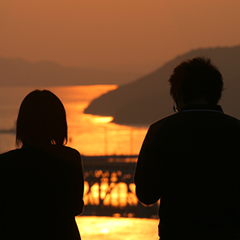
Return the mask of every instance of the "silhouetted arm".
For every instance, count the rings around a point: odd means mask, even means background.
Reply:
[[[84,204],[83,200],[84,186],[84,179],[83,166],[81,156],[79,152],[75,150],[75,155],[74,160],[76,165],[76,169],[75,183],[76,189],[74,195],[74,208],[75,216],[81,214],[83,211]]]
[[[71,209],[72,214],[77,215],[81,214],[83,211],[84,204],[83,200],[84,186],[84,179],[83,166],[81,156],[79,152],[75,149],[68,147],[64,146],[60,146],[60,147],[55,146],[54,148],[54,152],[51,152],[56,156],[66,160],[71,165],[71,169],[70,176],[69,175],[70,180],[68,192],[71,197],[71,199],[69,205]]]
[[[135,173],[134,179],[136,186],[136,193],[139,200],[143,203],[147,205],[153,204],[159,200],[161,196],[160,177],[161,171],[159,155],[159,144],[156,139],[156,134],[154,129],[155,128],[151,126],[146,136],[141,149],[139,156]]]

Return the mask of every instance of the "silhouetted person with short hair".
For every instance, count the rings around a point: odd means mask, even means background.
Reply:
[[[0,240],[17,240],[15,239],[40,240],[80,240],[80,235],[75,220],[75,216],[81,214],[83,210],[83,191],[84,187],[82,162],[79,152],[74,149],[64,146],[67,141],[67,126],[66,115],[64,107],[60,100],[51,92],[47,90],[35,90],[27,95],[21,104],[17,120],[16,137],[16,142],[19,148],[0,155],[0,229]]]
[[[240,121],[223,113],[222,109],[218,104],[223,88],[223,83],[221,74],[208,58],[195,58],[183,62],[175,68],[169,81],[171,85],[170,93],[176,105],[178,113],[172,115],[162,119],[151,125],[145,138],[140,152],[135,174],[136,193],[140,201],[149,206],[160,199],[159,216],[160,218],[159,233],[161,240],[175,240],[179,239],[190,240],[240,239],[240,155],[239,151],[240,145]]]

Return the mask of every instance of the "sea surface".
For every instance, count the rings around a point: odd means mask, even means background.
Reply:
[[[147,127],[122,126],[111,122],[112,116],[94,116],[90,114],[84,114],[83,111],[90,101],[104,93],[117,88],[117,85],[94,85],[92,86],[81,86],[49,87],[47,88],[58,96],[63,103],[66,109],[68,124],[69,140],[67,145],[76,149],[82,154],[87,155],[109,155],[114,154],[118,155],[127,154],[138,154],[143,140],[147,131]],[[76,220],[83,240],[97,240],[101,239],[105,240],[112,239],[116,240],[120,239],[127,240],[157,240],[158,219],[123,218],[115,217],[77,216]],[[5,152],[15,148],[15,136],[14,131],[19,107],[24,97],[33,90],[38,89],[45,89],[45,87],[0,87],[0,152]]]
[[[143,140],[148,129],[145,127],[123,126],[112,123],[112,116],[96,116],[89,114],[83,114],[84,109],[87,107],[91,100],[109,91],[117,88],[117,85],[92,85],[90,86],[77,86],[55,87],[49,87],[47,88],[58,96],[63,103],[65,107],[67,115],[68,125],[69,140],[67,145],[77,149],[82,155],[110,155],[114,154],[118,155],[125,154],[138,154]],[[15,123],[17,118],[18,110],[23,99],[29,92],[36,89],[36,87],[0,87],[0,131],[10,129],[15,127]],[[12,134],[0,134],[0,153],[15,148],[15,136]],[[40,87],[37,89],[44,89],[44,87]]]
[[[150,219],[128,218],[101,217],[77,217],[76,219],[81,236],[83,240],[159,240],[158,233],[158,219]]]

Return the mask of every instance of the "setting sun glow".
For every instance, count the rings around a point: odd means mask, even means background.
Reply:
[[[113,117],[109,116],[105,117],[97,116],[98,117],[94,117],[93,120],[94,122],[103,123],[108,123],[112,121],[113,119]]]
[[[87,107],[91,100],[107,92],[117,88],[117,85],[93,85],[91,86],[80,86],[58,87],[48,88],[52,91],[62,100],[66,110],[68,123],[68,134],[69,138],[68,145],[78,150],[82,155],[110,155],[133,154],[138,154],[143,140],[147,131],[147,127],[138,127],[119,125],[112,122],[113,117],[109,116],[97,116],[89,114],[83,114],[84,109]]]

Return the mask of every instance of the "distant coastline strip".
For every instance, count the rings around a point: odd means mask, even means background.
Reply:
[[[12,129],[0,129],[0,134],[15,134],[16,133],[16,129],[14,128],[10,128]]]

